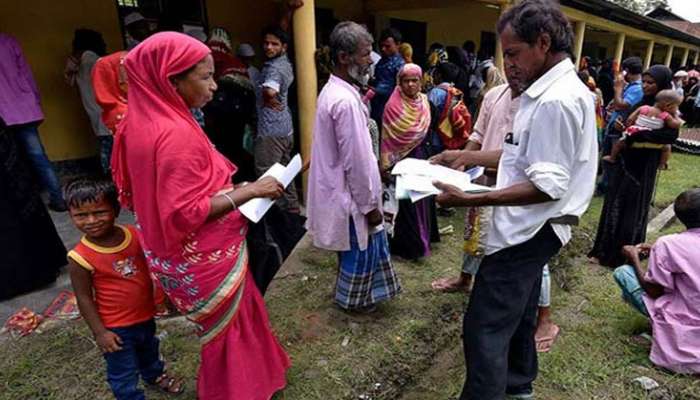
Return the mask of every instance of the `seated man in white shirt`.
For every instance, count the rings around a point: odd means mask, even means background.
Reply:
[[[524,0],[502,14],[497,26],[504,54],[505,68],[524,85],[519,110],[515,117],[512,132],[506,134],[502,151],[448,151],[435,157],[434,162],[455,168],[476,164],[498,169],[496,189],[485,193],[465,194],[456,187],[435,182],[442,193],[436,199],[443,206],[495,206],[486,243],[485,256],[477,273],[469,307],[465,315],[463,336],[468,373],[461,399],[501,400],[505,397],[517,399],[533,399],[532,383],[537,375],[537,356],[534,337],[537,319],[537,307],[543,267],[571,237],[571,228],[587,208],[593,195],[597,166],[596,116],[593,98],[578,78],[573,64],[568,57],[573,37],[571,26],[557,4],[548,0]]]

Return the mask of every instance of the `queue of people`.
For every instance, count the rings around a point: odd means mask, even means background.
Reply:
[[[692,336],[699,317],[692,302],[700,293],[693,255],[700,212],[697,189],[682,193],[675,202],[676,213],[689,231],[645,245],[646,224],[658,172],[668,163],[669,149],[688,117],[681,113],[697,100],[697,77],[691,86],[694,68],[681,75],[660,64],[643,71],[640,58],[627,58],[611,79],[613,93],[606,93],[607,70],[586,65],[579,71],[570,59],[574,32],[558,5],[548,0],[524,0],[502,14],[496,26],[504,53],[504,74],[494,64],[492,56],[468,41],[461,47],[432,44],[425,69],[413,63],[411,47],[396,29],[387,29],[379,37],[380,60],[373,49],[374,39],[364,26],[349,21],[336,25],[325,52],[327,80],[318,97],[304,214],[296,190],[262,175],[272,164],[289,162],[294,146],[294,123],[289,97],[294,78],[286,29],[266,28],[261,35],[265,62],[261,70],[254,68],[254,47],[244,43],[234,52],[230,33],[217,26],[206,39],[172,31],[152,33],[141,15],[127,15],[130,49],[108,55],[99,32],[78,29],[65,71],[66,82],[76,87],[99,144],[104,179],[76,179],[61,193],[36,132],[42,117],[37,91],[17,43],[7,35],[0,35],[0,49],[13,58],[14,75],[0,74],[0,84],[13,90],[18,75],[29,88],[18,101],[0,100],[3,134],[2,159],[13,160],[23,145],[49,192],[51,209],[67,209],[76,227],[86,235],[68,254],[69,271],[80,309],[106,359],[108,382],[118,399],[143,399],[139,379],[173,395],[183,391],[183,379],[168,372],[159,357],[154,318],[169,302],[197,326],[202,345],[196,392],[201,399],[267,399],[285,387],[290,359],[272,331],[262,296],[277,270],[307,228],[314,246],[338,253],[334,303],[348,313],[373,313],[381,303],[398,297],[403,289],[391,257],[413,260],[430,257],[432,244],[439,241],[437,209],[465,208],[464,250],[458,275],[432,281],[434,291],[469,295],[470,301],[464,316],[463,337],[467,374],[460,399],[533,399],[538,353],[552,349],[560,330],[552,320],[549,262],[572,238],[572,228],[586,211],[597,187],[605,198],[591,259],[611,268],[625,298],[652,321],[654,337],[651,358],[655,364],[683,373],[700,373],[700,349],[682,338]],[[455,169],[482,165],[486,172],[479,182],[493,189],[483,193],[466,193],[450,185],[434,181],[441,194],[414,202],[397,198],[392,166],[410,156]],[[46,266],[42,282],[52,281],[67,255],[35,190],[7,186],[16,194],[0,211],[25,230],[16,235],[18,260],[28,253],[29,236],[44,232],[48,250],[34,255],[36,263]],[[255,197],[278,200],[268,215],[257,225],[248,222],[238,208]],[[123,208],[133,212],[138,224],[121,226],[114,221]],[[0,171],[26,177],[28,167],[20,160]],[[640,259],[647,255],[652,259],[645,274]],[[16,215],[19,206],[33,209]]]

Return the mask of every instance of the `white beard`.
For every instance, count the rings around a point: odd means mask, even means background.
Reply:
[[[368,72],[362,73],[357,65],[353,65],[349,68],[348,73],[352,79],[363,86],[368,84],[370,77],[369,73]]]

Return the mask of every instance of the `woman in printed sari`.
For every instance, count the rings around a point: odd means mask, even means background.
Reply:
[[[421,92],[422,69],[416,64],[406,64],[400,69],[397,79],[397,85],[385,107],[382,126],[381,157],[382,175],[386,184],[391,185],[393,178],[390,174],[392,168],[399,161],[407,157],[423,159],[430,157],[429,142],[427,133],[430,126],[430,107],[427,96]],[[413,260],[430,255],[430,242],[439,241],[434,199],[430,197],[413,203],[409,200],[400,200],[394,226],[391,247],[392,253],[404,258]]]
[[[176,307],[198,326],[202,347],[197,389],[199,399],[240,399],[269,400],[274,393],[285,386],[289,359],[271,332],[265,305],[248,271],[248,253],[245,240],[248,224],[236,207],[255,197],[278,198],[284,190],[272,177],[234,188],[230,181],[237,168],[215,150],[190,112],[191,108],[201,107],[212,98],[216,85],[213,80],[214,64],[208,47],[184,34],[165,32],[151,36],[129,53],[125,61],[129,82],[129,112],[117,131],[112,165],[122,204],[136,213],[141,240],[151,271]]]

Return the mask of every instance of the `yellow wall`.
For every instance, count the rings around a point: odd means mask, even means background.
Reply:
[[[41,92],[45,121],[40,127],[40,133],[48,155],[54,161],[87,157],[96,154],[97,145],[76,89],[67,86],[62,78],[66,59],[69,54],[74,30],[81,27],[94,29],[103,33],[109,52],[121,49],[122,44],[116,12],[116,2],[112,0],[40,0],[8,1],[2,0],[0,4],[0,30],[16,37],[21,45]]]
[[[485,3],[477,2],[468,2],[461,6],[438,9],[419,9],[384,11],[377,13],[381,17],[402,19],[427,23],[427,46],[436,41],[446,45],[460,46],[467,40],[473,40],[479,49],[481,31],[495,32],[495,24],[499,15],[499,10],[488,7]],[[469,22],[465,23],[466,15]]]
[[[261,52],[261,42],[260,33],[265,27],[279,22],[280,10],[281,5],[279,1],[265,0],[244,1],[224,0],[207,0],[207,10],[210,27],[220,26],[226,28],[232,35],[234,48],[242,42],[250,43],[255,49],[258,56]]]

